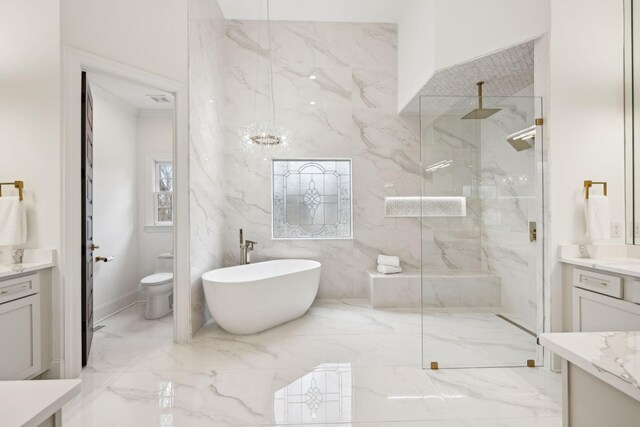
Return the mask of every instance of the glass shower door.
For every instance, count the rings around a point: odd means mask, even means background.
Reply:
[[[484,97],[480,103],[477,97],[421,97],[422,232],[422,354],[424,368],[450,368],[516,366],[533,366],[542,364],[542,349],[535,343],[542,324],[542,249],[541,229],[542,213],[542,132],[535,119],[541,116],[541,99],[536,97]]]

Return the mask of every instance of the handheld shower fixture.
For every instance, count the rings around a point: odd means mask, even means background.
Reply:
[[[506,141],[517,151],[523,151],[532,148],[535,141],[536,131],[536,127],[535,125],[508,136]]]

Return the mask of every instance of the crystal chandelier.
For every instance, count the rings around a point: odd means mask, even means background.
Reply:
[[[277,124],[276,120],[275,105],[273,90],[273,76],[271,34],[270,7],[270,0],[266,0],[267,30],[267,40],[269,97],[269,120],[262,122],[256,121],[257,101],[254,100],[254,121],[240,129],[239,134],[243,149],[247,151],[267,151],[272,154],[286,149],[291,139],[291,132],[287,127]],[[256,85],[254,90],[258,92],[258,67],[260,59],[258,55],[256,70]]]

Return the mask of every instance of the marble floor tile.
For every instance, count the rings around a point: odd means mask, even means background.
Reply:
[[[434,311],[429,312],[424,315],[423,346],[425,361],[438,361],[441,367],[455,368],[468,367],[525,366],[528,359],[537,360],[539,348],[536,343],[536,337],[527,333],[491,312],[461,311]]]
[[[420,313],[415,310],[373,310],[363,300],[317,301],[304,317],[260,334],[234,337],[210,323],[188,344],[173,344],[171,315],[156,322],[142,319],[142,305],[136,305],[102,322],[106,326],[95,334],[92,356],[82,375],[82,392],[64,411],[64,422],[71,427],[132,426],[303,426],[386,426],[409,427],[559,426],[561,411],[559,377],[543,369],[513,368],[487,369],[423,370],[421,366]],[[442,334],[453,329],[442,323]],[[465,323],[460,318],[450,317],[448,321]]]

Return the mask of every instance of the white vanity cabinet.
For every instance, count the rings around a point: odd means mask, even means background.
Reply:
[[[640,305],[608,296],[585,290],[578,288],[574,288],[573,293],[573,319],[572,330],[578,332],[630,331],[636,331],[640,330]]]
[[[0,304],[0,343],[4,343],[0,352],[0,380],[13,380],[29,378],[40,373],[42,364],[41,355],[40,294],[34,294],[29,296]]]
[[[8,271],[6,266],[0,266],[0,381],[11,380],[22,380],[34,378],[48,370],[51,365],[51,263],[35,264],[33,266],[25,265],[14,267]]]
[[[635,331],[640,330],[640,306],[637,302],[637,296],[640,291],[640,283],[634,272],[621,273],[608,271],[609,263],[599,269],[598,261],[592,260],[592,264],[586,265],[586,259],[571,262],[565,262],[565,271],[564,276],[566,301],[564,307],[566,313],[564,330],[576,332]]]

